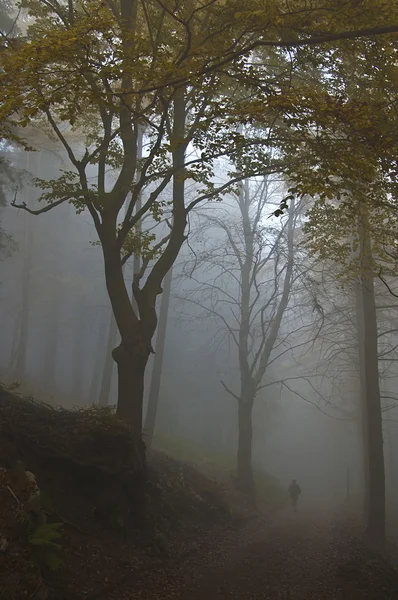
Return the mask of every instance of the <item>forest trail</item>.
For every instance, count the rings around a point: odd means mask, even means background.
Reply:
[[[327,600],[398,599],[398,573],[389,564],[364,544],[349,525],[334,515],[308,512],[293,513],[287,511],[277,515],[268,521],[254,522],[240,531],[236,531],[220,540],[215,540],[211,548],[204,549],[172,568],[156,570],[146,577],[146,581],[137,582],[123,598],[154,598],[186,600],[258,599],[281,600]]]

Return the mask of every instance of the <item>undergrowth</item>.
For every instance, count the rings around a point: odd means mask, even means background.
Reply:
[[[154,443],[155,449],[165,453],[172,457],[182,461],[190,462],[203,472],[214,478],[224,479],[233,481],[236,468],[234,458],[225,454],[217,453],[209,453],[185,439],[167,436],[163,434],[157,434]],[[254,465],[253,472],[255,481],[257,500],[262,503],[270,507],[277,507],[283,505],[286,501],[286,493],[282,488],[279,481]]]

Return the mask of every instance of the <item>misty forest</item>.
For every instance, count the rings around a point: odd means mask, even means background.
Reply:
[[[398,599],[398,3],[382,0],[0,0],[0,600],[194,599]]]

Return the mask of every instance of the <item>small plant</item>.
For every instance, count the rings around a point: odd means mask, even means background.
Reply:
[[[62,564],[62,560],[59,554],[61,547],[56,541],[62,537],[61,529],[63,525],[62,523],[54,523],[50,524],[45,524],[35,528],[30,534],[28,540],[31,545],[34,548],[39,564],[48,568],[54,571],[58,569]]]

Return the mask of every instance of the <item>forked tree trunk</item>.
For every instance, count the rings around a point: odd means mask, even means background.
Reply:
[[[174,105],[173,142],[175,146],[172,151],[175,174],[173,181],[173,222],[168,243],[148,274],[144,286],[140,288],[140,278],[133,277],[133,290],[139,314],[134,311],[126,286],[121,258],[121,251],[117,231],[117,211],[103,211],[101,223],[97,229],[102,245],[106,284],[121,341],[118,347],[114,349],[112,356],[117,364],[118,376],[118,396],[117,415],[130,424],[133,430],[141,436],[142,430],[143,399],[145,370],[152,349],[151,341],[157,327],[156,302],[157,295],[161,293],[161,283],[174,262],[185,239],[184,234],[187,220],[184,202],[184,168],[187,143],[184,138],[185,132],[185,89],[183,88],[175,96]]]
[[[238,407],[238,441],[237,464],[237,482],[238,488],[250,498],[254,498],[255,489],[254,482],[252,464],[252,416],[253,400],[244,400],[240,399]]]

